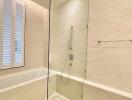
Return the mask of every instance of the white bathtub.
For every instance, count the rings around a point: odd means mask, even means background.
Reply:
[[[73,76],[69,76],[71,75],[66,74],[56,71],[52,71],[52,73],[54,73],[59,76],[64,76],[62,77],[68,78],[75,81],[82,83],[87,87],[93,87],[97,89],[99,91],[105,91],[106,95],[107,93],[110,94],[114,94],[112,95],[116,96],[123,98],[121,97],[126,98],[128,99],[121,99],[122,100],[129,100],[129,99],[132,100],[132,93],[131,93],[117,89],[107,86],[97,83],[90,81],[80,78]],[[93,91],[92,89],[91,91]],[[97,93],[96,95],[98,95]],[[116,98],[115,100],[117,100]]]
[[[46,79],[48,75],[47,72],[47,70],[43,68],[40,68],[36,69],[32,69],[20,72],[13,74],[7,75],[0,77],[0,93],[16,88],[24,85],[29,84],[33,82],[38,81],[42,79]],[[50,76],[56,75],[61,76],[68,78],[72,80],[74,80],[78,82],[82,83],[88,86],[97,88],[98,89],[101,91],[105,91],[106,93],[109,92],[107,93],[112,93],[116,95],[126,97],[132,99],[132,94],[127,92],[116,89],[106,86],[96,83],[86,80],[76,77],[67,75],[68,74],[62,74],[61,72],[53,71],[50,70]]]
[[[43,68],[39,68],[37,69],[33,69],[20,72],[13,74],[7,75],[0,77],[0,93],[7,91],[11,89],[17,88],[17,87],[32,83],[33,82],[40,80],[45,78],[46,79],[48,75],[47,74],[47,70]],[[50,75],[54,75],[54,73],[50,73]]]

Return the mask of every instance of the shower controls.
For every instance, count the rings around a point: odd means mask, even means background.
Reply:
[[[69,66],[72,66],[72,63],[70,61]]]
[[[69,59],[70,61],[74,60],[74,55],[72,54],[69,55]]]

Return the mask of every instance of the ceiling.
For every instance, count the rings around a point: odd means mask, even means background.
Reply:
[[[49,8],[49,4],[50,0],[31,0],[33,1],[41,6],[42,6],[48,9]],[[51,0],[52,6],[54,6],[55,7],[60,5],[68,1],[71,1],[69,0]]]
[[[41,6],[42,6],[48,9],[49,7],[49,0],[31,0],[33,1]]]

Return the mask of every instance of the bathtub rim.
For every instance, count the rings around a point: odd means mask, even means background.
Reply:
[[[58,75],[59,76],[65,77],[75,81],[77,81],[86,85],[91,86],[97,88],[101,90],[103,90],[110,93],[124,97],[131,99],[132,99],[132,93],[127,92],[122,90],[117,89],[104,85],[94,82],[90,81],[77,77],[73,76],[63,73],[53,70],[50,69],[50,75],[49,77]],[[48,76],[48,74],[44,75],[43,75],[34,79],[18,84],[10,87],[4,88],[6,89],[1,89],[0,92],[1,93],[14,89],[21,86],[29,84],[33,82],[40,81],[38,80],[46,79]],[[19,72],[6,75],[2,76],[0,76],[0,81],[3,77],[3,79],[6,78],[12,77],[18,75],[19,75],[30,72],[37,71],[43,71],[47,72],[47,69],[43,67],[41,68],[36,68],[23,71]]]
[[[66,74],[56,71],[52,70],[52,72],[56,73],[56,75],[62,76],[68,78],[72,80],[77,81],[84,84],[84,85],[94,87],[103,91],[105,91],[116,95],[124,97],[130,99],[132,99],[132,93],[117,89],[109,86],[103,85],[102,84],[91,81],[77,77]]]
[[[24,75],[25,73],[28,74],[29,73],[30,74],[32,72],[37,72],[37,70],[39,75],[40,73],[40,76],[30,80],[20,83],[17,84],[17,83],[13,85],[9,86],[5,87],[7,88],[0,89],[0,93],[1,93],[14,89],[19,87],[22,86],[35,82],[40,80],[45,79],[48,77],[47,70],[48,69],[41,67],[43,68],[36,68],[23,71],[9,74],[7,75],[0,76],[0,80],[2,80],[3,78],[3,80],[7,78],[13,77],[13,78],[18,76],[19,75]],[[50,73],[50,76],[54,76],[56,74],[54,73]],[[47,73],[43,75],[42,73],[45,72]],[[19,82],[19,77],[18,80]]]

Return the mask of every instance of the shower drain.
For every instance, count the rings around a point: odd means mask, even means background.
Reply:
[[[67,98],[62,95],[59,94],[59,93],[55,93],[48,99],[51,100],[71,100]]]
[[[51,99],[54,100],[66,100],[64,98],[57,96],[55,96]]]

